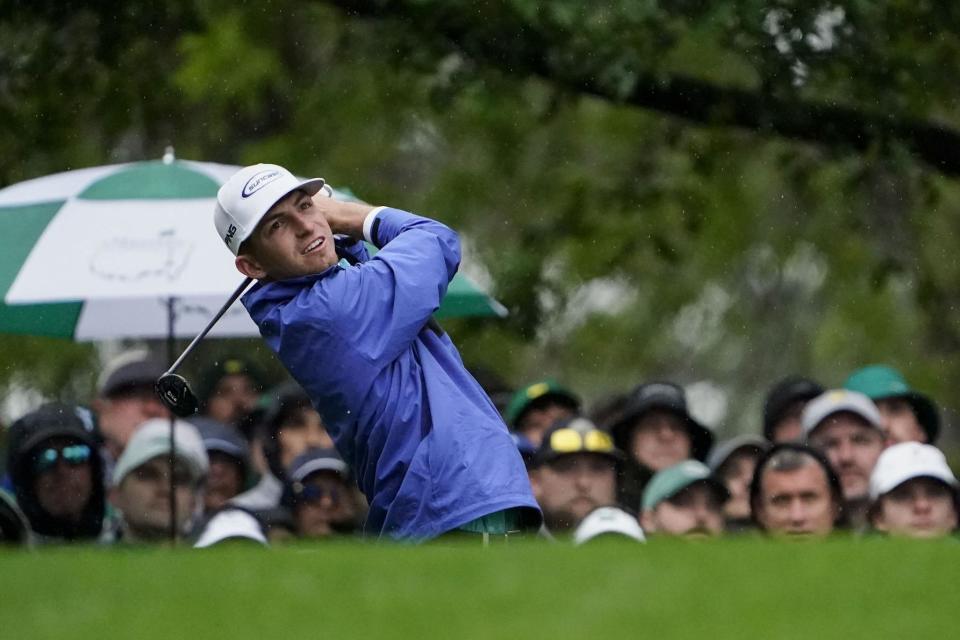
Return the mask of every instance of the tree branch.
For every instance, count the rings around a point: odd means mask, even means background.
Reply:
[[[564,34],[549,33],[519,17],[509,5],[497,0],[471,3],[471,12],[455,2],[426,2],[414,0],[325,0],[351,15],[368,18],[390,18],[406,24],[418,33],[440,35],[474,61],[513,75],[534,75],[569,90],[656,111],[704,125],[741,128],[836,149],[861,152],[875,148],[888,152],[898,144],[933,169],[947,176],[960,176],[960,131],[928,121],[871,112],[849,106],[788,100],[741,89],[726,87],[690,77],[637,73],[631,82],[632,90],[621,92],[603,83],[595,69],[561,63],[566,54]]]

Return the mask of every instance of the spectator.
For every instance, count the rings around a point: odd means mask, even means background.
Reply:
[[[170,422],[163,419],[152,419],[141,426],[130,440],[114,469],[110,498],[112,505],[119,511],[120,519],[116,539],[125,543],[154,543],[169,539],[171,532],[171,507]],[[173,473],[175,489],[176,532],[178,536],[187,536],[202,512],[203,502],[202,491],[208,468],[208,458],[200,435],[192,425],[178,419],[175,423],[175,447]]]
[[[740,532],[751,529],[753,525],[750,508],[749,491],[757,460],[769,447],[768,441],[758,436],[744,435],[727,441],[714,448],[707,461],[713,475],[725,485],[730,495],[723,508],[726,532]]]
[[[869,506],[869,479],[877,460],[884,447],[884,438],[881,415],[871,400],[861,393],[847,390],[832,390],[820,395],[806,406],[803,416],[803,428],[809,445],[823,452],[840,478],[843,491],[845,517],[852,528],[861,532],[867,525],[867,510]]]
[[[778,536],[822,537],[828,535],[842,520],[843,496],[840,480],[826,459],[818,451],[807,446],[795,443],[780,443],[768,450],[758,461],[750,489],[750,500],[754,519],[759,527],[767,533]]]
[[[643,531],[635,517],[621,508],[613,506],[597,507],[584,518],[574,532],[573,537],[575,546],[579,546],[591,541],[612,539],[642,542],[646,541]]]
[[[815,381],[797,376],[790,376],[777,383],[769,392],[764,403],[763,422],[763,435],[770,443],[791,442],[799,442],[803,440],[802,415],[804,408],[809,401],[823,393],[825,389]]]
[[[108,460],[111,465],[120,455],[136,428],[150,418],[168,418],[170,414],[158,397],[154,389],[155,381],[167,370],[163,365],[149,358],[144,351],[125,352],[108,364],[100,378],[97,397],[92,403]]]
[[[262,388],[261,375],[249,361],[235,357],[228,357],[214,363],[199,377],[198,393],[201,403],[203,414],[221,423],[231,426],[235,426],[256,407]]]
[[[250,466],[249,448],[246,442],[235,429],[207,417],[197,417],[189,420],[199,431],[209,459],[209,469],[204,494],[204,511],[208,514],[218,511],[232,498],[240,494],[244,489]]]
[[[875,530],[894,536],[917,538],[935,538],[949,535],[957,529],[960,500],[958,482],[941,451],[931,445],[914,442],[906,442],[891,446],[881,454],[870,480],[870,494],[873,501],[869,514],[871,523]]]
[[[544,434],[557,420],[572,418],[580,412],[580,400],[576,395],[552,379],[545,379],[522,388],[514,394],[507,407],[504,419],[520,439],[525,439],[533,449],[539,448]],[[517,445],[523,451],[522,445]]]
[[[614,446],[610,436],[586,419],[580,417],[560,421],[544,434],[543,440],[534,457],[534,465],[530,472],[531,486],[544,515],[544,523],[549,534],[573,530],[594,508],[615,505],[617,492],[617,470],[624,457]]]
[[[693,418],[688,411],[684,390],[672,383],[654,382],[640,385],[633,390],[618,413],[610,428],[616,446],[626,452],[632,463],[626,466],[621,491],[621,500],[627,507],[639,511],[644,486],[653,474],[687,459],[705,460],[713,442],[713,433]]]
[[[726,487],[711,475],[709,468],[698,460],[687,460],[656,473],[647,485],[643,495],[641,525],[647,533],[653,535],[699,537],[721,535],[724,526],[723,505],[731,497]]]
[[[262,423],[258,437],[268,469],[255,487],[231,500],[231,503],[258,513],[279,506],[282,495],[285,471],[297,456],[312,448],[331,449],[334,445],[320,415],[314,408],[308,396],[298,387],[285,387],[274,406],[268,411]]]
[[[298,456],[289,467],[282,504],[292,512],[296,534],[302,538],[326,538],[336,535],[359,533],[362,523],[362,504],[347,465],[334,449],[311,449]]]
[[[96,540],[102,532],[105,512],[104,465],[97,451],[92,415],[87,410],[63,404],[47,404],[19,419],[11,426],[8,445],[8,465],[18,506],[24,512],[37,543]]]
[[[881,414],[888,445],[903,442],[913,441],[932,444],[936,441],[940,428],[939,412],[933,402],[926,396],[912,389],[898,370],[884,365],[874,365],[862,368],[851,374],[844,384],[844,388],[863,393],[875,402]]]

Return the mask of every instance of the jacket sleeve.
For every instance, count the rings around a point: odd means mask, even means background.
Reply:
[[[390,362],[414,340],[440,305],[450,281],[457,271],[461,257],[459,239],[456,233],[441,223],[395,209],[383,209],[377,212],[369,239],[382,249],[366,262],[344,270],[324,283],[334,315],[334,329],[341,339],[351,344],[369,361],[380,366]]]

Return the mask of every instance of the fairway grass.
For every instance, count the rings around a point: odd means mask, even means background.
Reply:
[[[958,635],[960,545],[954,540],[923,543],[875,539],[790,544],[751,539],[702,542],[654,541],[646,545],[610,542],[577,549],[561,544],[526,542],[485,549],[462,543],[418,546],[339,543],[266,549],[239,547],[203,550],[58,549],[29,552],[0,552],[0,637],[5,639],[78,638],[102,640],[110,638],[446,638],[814,638],[950,638]]]

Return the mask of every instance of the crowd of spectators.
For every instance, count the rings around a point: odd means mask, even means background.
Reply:
[[[702,538],[747,534],[789,538],[817,538],[844,531],[857,536],[945,537],[957,531],[960,496],[957,479],[936,444],[942,426],[937,406],[889,366],[873,365],[852,373],[841,388],[827,389],[811,379],[790,376],[769,389],[756,431],[722,442],[690,412],[683,387],[667,381],[646,382],[587,411],[579,395],[552,379],[533,382],[508,397],[492,393],[527,467],[531,487],[544,515],[543,527],[528,536],[580,544],[611,535],[639,542],[677,536]],[[173,419],[152,389],[164,367],[143,353],[130,352],[108,365],[88,406],[47,403],[15,420],[6,432],[6,465],[0,489],[0,535],[7,545],[38,546],[83,542],[106,545],[190,544],[202,548],[229,541],[258,545],[362,535],[367,506],[348,465],[335,450],[322,418],[301,389],[289,381],[268,390],[254,366],[240,357],[216,362],[200,379],[201,414],[187,420]]]

